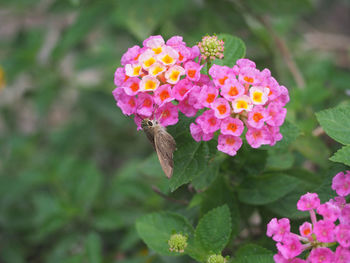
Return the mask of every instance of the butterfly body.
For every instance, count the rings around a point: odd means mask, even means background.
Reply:
[[[141,126],[147,137],[152,144],[157,154],[159,161],[164,172],[168,178],[171,178],[173,171],[173,153],[176,148],[176,143],[174,139],[166,130],[166,128],[159,124],[156,120],[144,119],[141,124]]]

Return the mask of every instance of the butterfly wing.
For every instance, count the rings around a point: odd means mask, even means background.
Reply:
[[[175,151],[176,147],[176,143],[173,137],[166,131],[164,127],[159,126],[154,128],[157,129],[154,134],[154,143],[157,154],[162,168],[164,172],[168,178],[171,178],[173,171],[173,152]]]

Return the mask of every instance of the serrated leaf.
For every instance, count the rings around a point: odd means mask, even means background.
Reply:
[[[227,205],[223,205],[210,211],[205,215],[201,219],[198,224],[195,233],[195,238],[198,242],[208,253],[211,251],[215,253],[220,253],[225,247],[228,243],[232,228],[230,211]]]
[[[275,201],[284,196],[291,191],[298,185],[299,181],[295,178],[282,173],[272,173],[270,174],[264,174],[257,176],[252,176],[246,177],[238,189],[238,196],[241,201],[248,204],[257,205],[261,205],[270,203]]]
[[[158,253],[168,255],[174,255],[177,253],[169,251],[168,242],[172,234],[177,233],[182,233],[180,234],[191,236],[194,231],[192,226],[188,222],[185,218],[180,215],[174,213],[166,212],[162,212],[160,213],[154,213],[146,215],[138,219],[136,223],[136,228],[138,233],[142,240],[146,243],[148,247],[152,249]]]
[[[250,263],[252,262],[257,263],[255,262],[264,263],[273,263],[273,253],[269,250],[254,244],[247,244],[242,247],[236,252],[235,256],[236,257],[229,262],[234,263]]]
[[[246,48],[244,43],[240,38],[233,36],[229,34],[218,34],[218,39],[223,40],[224,42],[224,58],[222,59],[217,59],[213,61],[214,64],[221,65],[225,65],[231,67],[235,65],[237,60],[244,57],[245,56]]]
[[[325,131],[330,137],[339,142],[346,145],[350,144],[350,105],[342,105],[344,106],[339,106],[335,108],[324,110],[317,113],[316,114],[317,119]]]
[[[349,166],[350,166],[350,146],[345,146],[340,149],[331,157],[330,158],[331,161],[338,162],[345,164]]]

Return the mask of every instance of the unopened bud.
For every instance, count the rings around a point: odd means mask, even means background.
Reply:
[[[226,263],[227,260],[222,255],[216,254],[212,254],[214,255],[210,255],[207,260],[207,263]]]
[[[216,36],[204,36],[199,44],[198,42],[198,46],[200,49],[202,58],[205,59],[209,58],[209,59],[213,60],[217,58],[222,59],[224,56],[223,51],[224,53],[224,44],[223,40],[219,40]]]
[[[170,238],[168,242],[169,248],[170,251],[174,252],[183,253],[185,249],[187,246],[187,237],[181,234],[173,234]]]

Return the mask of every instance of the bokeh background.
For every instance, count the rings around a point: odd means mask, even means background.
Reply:
[[[350,0],[298,0],[288,1],[266,0],[89,0],[0,0],[0,262],[8,263],[37,262],[82,262],[182,262],[181,258],[160,257],[147,250],[135,231],[134,221],[147,212],[173,207],[180,211],[185,208],[162,197],[158,192],[167,193],[166,181],[152,152],[152,148],[142,132],[137,132],[132,119],[125,117],[117,107],[111,93],[114,88],[113,75],[123,53],[131,46],[139,44],[150,35],[161,34],[165,39],[180,34],[189,45],[195,45],[205,34],[230,33],[243,39],[247,47],[246,57],[255,60],[259,68],[269,67],[278,81],[290,90],[291,101],[288,105],[288,119],[298,126],[302,135],[289,147],[294,154],[287,157],[288,165],[297,163],[312,171],[327,167],[327,159],[338,145],[324,139],[313,112],[335,106],[350,96]],[[176,199],[182,189],[169,196]],[[252,236],[258,241],[260,236]]]

